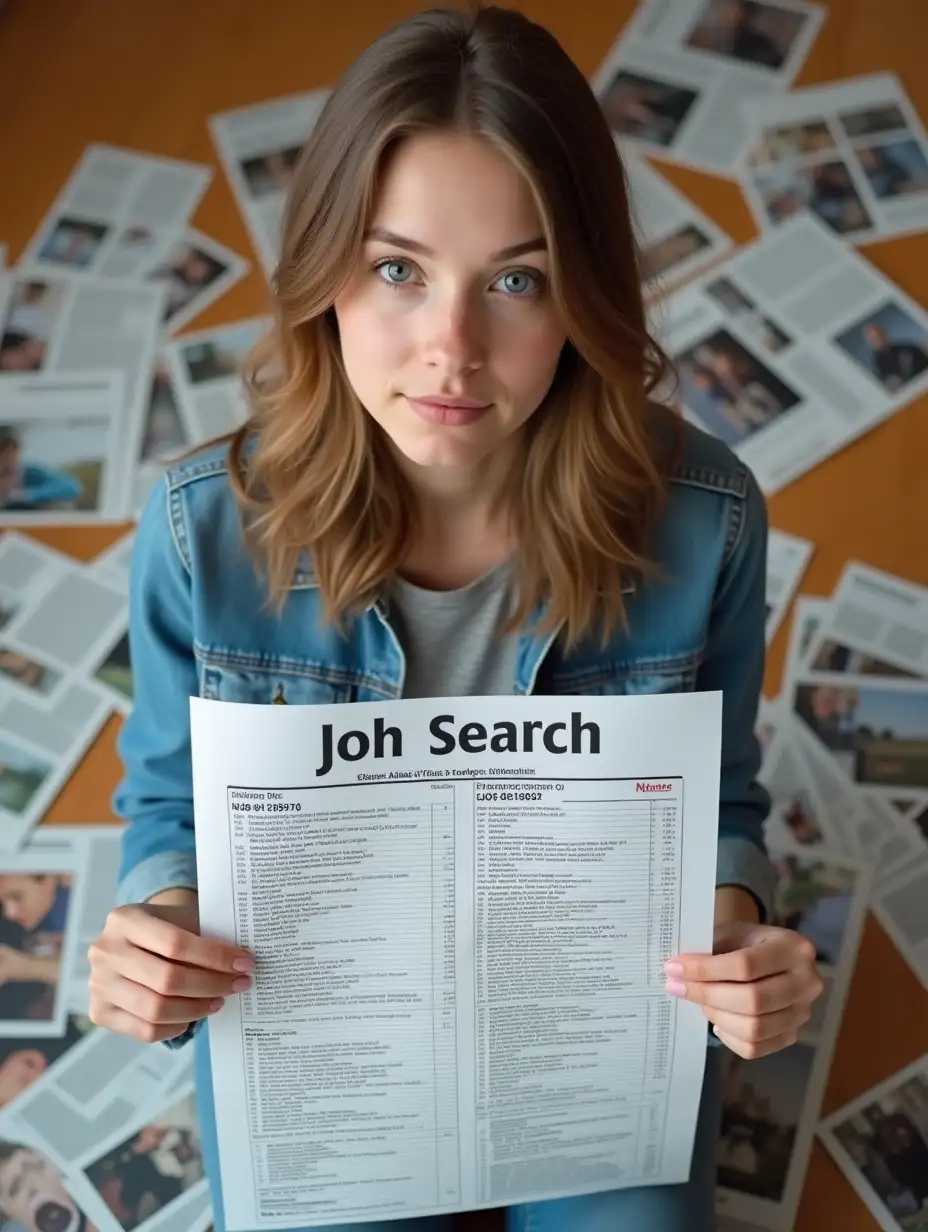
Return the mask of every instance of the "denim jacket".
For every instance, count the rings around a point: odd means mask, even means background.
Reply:
[[[375,601],[342,634],[322,623],[319,593],[309,566],[298,569],[282,612],[273,609],[243,542],[239,512],[228,482],[225,447],[213,446],[171,469],[150,495],[137,526],[130,590],[130,648],[136,700],[118,740],[125,773],[113,803],[125,821],[117,904],[138,903],[169,887],[197,887],[190,745],[189,696],[268,704],[280,693],[289,705],[398,699],[402,694],[404,659],[384,601]],[[723,716],[717,883],[742,886],[754,895],[769,920],[775,876],[761,834],[770,799],[756,778],[761,755],[754,727],[764,671],[767,519],[764,497],[751,473],[720,440],[685,424],[683,448],[671,480],[669,499],[654,531],[652,554],[662,569],[660,579],[636,583],[627,597],[630,632],[615,635],[605,650],[596,636],[566,653],[555,634],[539,636],[529,627],[520,633],[513,693],[619,695],[721,689]]]

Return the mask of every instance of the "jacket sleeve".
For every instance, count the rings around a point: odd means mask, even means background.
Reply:
[[[765,498],[752,473],[747,468],[745,496],[732,499],[726,554],[718,581],[710,618],[707,651],[696,682],[699,689],[722,691],[723,703],[717,886],[732,885],[744,888],[756,898],[763,922],[773,921],[776,873],[766,849],[763,828],[770,809],[770,796],[757,778],[762,755],[755,729],[762,692],[766,652],[765,638],[768,519]]]
[[[120,733],[117,746],[123,765],[123,777],[112,802],[116,813],[125,820],[116,905],[142,902],[164,889],[176,887],[196,888],[189,698],[199,691],[193,649],[191,583],[181,546],[185,544],[180,506],[162,479],[147,501],[137,525],[130,576],[129,613],[129,646],[133,680],[133,708]]]

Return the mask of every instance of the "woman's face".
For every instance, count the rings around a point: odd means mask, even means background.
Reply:
[[[76,1203],[64,1187],[59,1173],[49,1162],[32,1150],[26,1147],[16,1151],[0,1164],[0,1209],[10,1218],[17,1220],[30,1232],[72,1232],[78,1225],[80,1217]]]
[[[435,134],[410,137],[397,149],[387,168],[358,266],[335,304],[345,370],[360,401],[409,461],[424,467],[474,466],[514,436],[541,403],[551,384],[567,334],[547,288],[550,265],[541,222],[528,185],[507,160],[487,144],[461,135]],[[439,406],[421,401],[426,399],[467,400],[468,406]]]

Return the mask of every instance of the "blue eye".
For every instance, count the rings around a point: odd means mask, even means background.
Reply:
[[[502,284],[506,295],[513,298],[527,298],[537,294],[541,289],[541,278],[525,270],[517,270],[506,273],[498,280],[498,284]]]
[[[407,285],[412,275],[413,267],[411,263],[397,259],[387,259],[377,263],[374,267],[383,282],[388,286],[397,287]],[[405,269],[406,275],[402,276]]]

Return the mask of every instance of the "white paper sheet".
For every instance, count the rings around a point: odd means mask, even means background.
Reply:
[[[926,1173],[921,1163],[928,1153],[928,1052],[906,1067],[825,1118],[819,1129],[821,1139],[848,1181],[885,1232],[919,1232],[928,1217],[928,1196],[924,1181]]]
[[[719,693],[615,698],[421,699],[347,706],[262,706],[191,700],[200,920],[204,930],[255,950],[256,984],[209,1019],[225,1207],[230,1232],[492,1207],[519,1199],[684,1179],[689,1169],[708,1039],[699,1008],[666,995],[660,964],[676,950],[711,950],[720,755]],[[285,1187],[271,1181],[260,1162],[285,1129],[303,1161]],[[325,1093],[361,1055],[350,1111]],[[563,1066],[563,1055],[580,1045],[592,1051],[581,1077]],[[585,1118],[595,1106],[601,1147],[591,1160]],[[390,1065],[393,1096],[386,1112],[379,1092],[383,1064]],[[377,1126],[377,1159],[364,1159],[364,1139]],[[325,1141],[325,1174],[313,1161]],[[512,1127],[503,1148],[497,1135],[503,1123]],[[327,768],[329,735],[335,763]]]
[[[118,522],[124,519],[126,473],[118,452],[125,401],[123,372],[99,371],[7,376],[0,381],[0,458],[3,463],[0,481],[0,527]]]
[[[194,426],[188,422],[187,411],[192,404],[192,399],[182,400],[176,388],[174,373],[165,355],[160,352],[155,358],[133,472],[131,477],[132,507],[137,517],[152,489],[169,465],[180,458],[194,443]]]
[[[679,370],[679,395],[688,417],[725,441],[752,468],[766,494],[775,493],[876,426],[928,388],[928,313],[811,215],[801,215],[739,251],[734,257],[666,298],[662,304],[662,340]]]
[[[146,281],[164,286],[166,293],[162,326],[170,332],[175,334],[242,278],[249,268],[249,263],[235,252],[196,229],[188,229],[142,275]]]
[[[270,323],[269,318],[256,316],[213,329],[188,334],[164,346],[163,358],[178,410],[178,420],[194,445],[233,431],[246,419],[247,409],[239,373],[244,356],[266,331]]]
[[[137,278],[159,252],[166,250],[191,217],[214,175],[209,166],[154,156],[99,143],[89,145],[24,252],[22,262],[33,262],[47,271],[65,269],[77,274],[90,273],[103,277]]]
[[[767,581],[766,596],[766,640],[769,645],[783,621],[810,562],[814,549],[811,541],[772,528],[768,535]]]
[[[631,209],[646,275],[645,289],[648,294],[658,296],[714,263],[732,249],[733,241],[721,228],[632,148],[622,149],[618,141],[626,171]]]
[[[808,88],[744,105],[743,116],[754,134],[740,170],[747,198],[760,228],[769,228],[800,211],[811,210],[840,236],[857,243],[920,232],[928,228],[928,136],[899,79],[893,74],[881,73]]]
[[[817,857],[792,846],[771,847],[780,874],[776,903],[776,922],[808,936],[817,949],[817,968],[826,986],[796,1044],[758,1060],[745,1060],[732,1053],[726,1079],[718,1163],[717,1209],[726,1215],[775,1232],[791,1232],[794,1226],[819,1112],[866,914],[870,875],[865,868],[845,860]]]
[[[822,6],[791,0],[756,0],[742,6],[744,18],[731,20],[736,7],[724,0],[643,0],[591,81],[615,135],[669,159],[720,174],[733,175],[752,132],[740,114],[743,101],[753,98],[767,100],[787,89],[800,68],[827,13]]]
[[[138,447],[162,312],[164,289],[154,285],[48,271],[21,267],[0,274],[0,382],[32,373],[94,373],[112,370],[124,373],[124,402],[118,422],[119,431],[112,448],[112,463],[120,472],[127,471]],[[124,483],[125,517],[130,517],[128,485]]]
[[[239,108],[211,116],[209,122],[211,136],[265,274],[270,276],[277,264],[281,216],[286,193],[296,161],[322,109],[330,91],[321,89]]]

